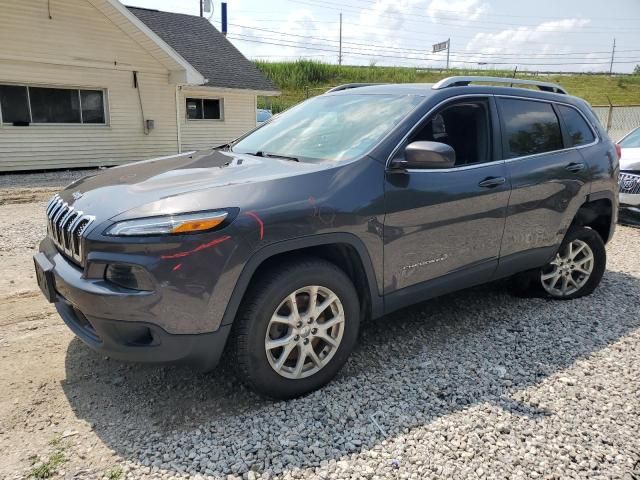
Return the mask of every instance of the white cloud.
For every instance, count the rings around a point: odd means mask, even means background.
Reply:
[[[490,10],[489,5],[478,0],[432,0],[426,10],[427,14],[433,23],[439,23],[442,21],[455,20],[457,24],[467,24],[477,19]]]
[[[414,61],[401,59],[396,62],[394,52],[400,57],[418,54],[403,51],[401,47],[415,47],[397,35],[407,24],[406,20],[412,19],[412,13],[425,8],[425,0],[378,0],[369,8],[363,9],[358,13],[344,13],[344,41],[343,48],[344,62],[348,64],[390,63],[419,63]],[[270,42],[296,43],[309,46],[320,45],[327,51],[318,51],[295,47],[286,47],[234,41],[249,58],[263,57],[272,60],[280,58],[289,60],[293,57],[309,57],[334,63],[338,60],[338,43],[339,33],[337,23],[328,24],[322,19],[318,22],[316,17],[307,10],[298,9],[291,12],[281,23],[265,25],[246,17],[237,20],[237,24],[273,30],[289,35],[284,36],[262,31],[230,26],[230,38],[234,38],[232,31],[247,36],[252,40]],[[391,50],[380,51],[374,45],[383,45]],[[281,40],[267,40],[268,37]],[[301,36],[316,37],[306,39]]]
[[[563,63],[564,56],[560,55],[551,56],[548,54],[571,54],[572,49],[566,41],[566,32],[574,32],[589,24],[591,20],[585,19],[569,18],[540,23],[534,26],[525,26],[506,29],[498,32],[478,33],[467,43],[465,60],[472,62],[484,63],[498,67],[503,63],[509,63],[504,67],[519,65],[524,69],[545,70],[593,70],[598,68],[588,64],[592,60],[591,55],[574,56],[564,61],[569,64],[564,68],[551,65],[533,65],[528,68],[526,64],[540,64]]]

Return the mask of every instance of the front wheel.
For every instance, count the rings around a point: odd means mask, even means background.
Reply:
[[[572,299],[591,294],[601,281],[606,267],[606,252],[604,244],[598,233],[589,228],[579,227],[569,231],[564,239],[556,256],[550,263],[539,270],[538,282],[547,296],[557,299]]]
[[[348,276],[334,264],[320,259],[300,259],[263,274],[248,292],[235,326],[234,347],[238,372],[243,382],[258,393],[275,399],[286,399],[305,394],[322,386],[333,378],[346,361],[356,342],[359,326],[360,309],[358,296]]]

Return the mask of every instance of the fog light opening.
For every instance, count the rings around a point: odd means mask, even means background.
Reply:
[[[142,267],[134,265],[120,264],[109,264],[105,272],[105,280],[126,289],[142,291],[153,291],[153,282],[149,273]]]
[[[130,344],[134,346],[146,346],[154,344],[154,339],[150,328],[144,328],[134,339],[130,340]]]

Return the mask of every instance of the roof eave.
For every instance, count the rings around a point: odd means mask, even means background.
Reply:
[[[141,32],[159,48],[171,61],[166,64],[170,72],[169,79],[170,83],[188,83],[200,85],[206,82],[205,77],[177,52],[123,5],[117,0],[89,0],[93,5],[109,17],[109,12],[106,12],[100,7],[106,2],[120,15],[133,25],[137,30]]]
[[[218,86],[206,84],[196,84],[185,82],[182,87],[195,91],[199,91],[200,90],[205,91],[212,90],[225,91],[237,93],[250,93],[255,94],[261,96],[279,96],[282,92],[278,90],[269,90],[249,88],[218,87]]]

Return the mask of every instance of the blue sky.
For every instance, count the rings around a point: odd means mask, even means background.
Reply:
[[[539,0],[533,1],[507,0],[353,0],[348,2],[337,0],[228,0],[229,39],[250,59],[281,60],[310,58],[332,63],[338,61],[339,13],[343,14],[343,63],[359,65],[397,65],[423,67],[441,67],[446,63],[446,53],[431,54],[431,45],[451,38],[451,65],[457,67],[476,68],[483,65],[498,68],[513,68],[517,65],[519,70],[603,71],[608,70],[614,36],[616,40],[616,61],[613,71],[630,72],[640,59],[640,0]],[[199,0],[126,0],[124,4],[197,15],[199,11]],[[213,0],[214,8],[211,20],[216,27],[220,27],[220,0]]]

